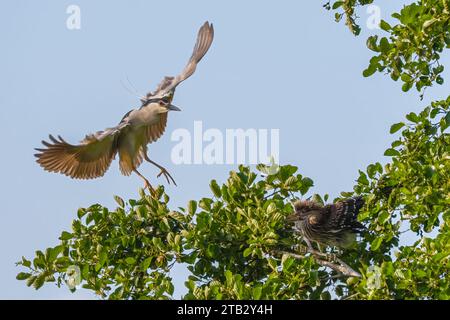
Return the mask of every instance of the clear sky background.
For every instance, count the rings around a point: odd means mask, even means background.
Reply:
[[[116,124],[127,111],[140,105],[138,99],[125,90],[121,84],[128,77],[142,93],[153,90],[164,75],[175,75],[183,68],[190,55],[198,28],[207,19],[215,24],[215,41],[199,67],[196,74],[177,89],[174,102],[183,112],[170,114],[166,134],[149,148],[150,158],[168,167],[179,187],[169,186],[165,189],[171,197],[171,207],[185,206],[188,201],[210,195],[209,182],[213,177],[222,183],[235,165],[173,165],[169,155],[175,143],[170,140],[171,132],[178,128],[193,129],[194,120],[202,120],[204,128],[233,129],[237,128],[280,129],[280,163],[297,165],[301,173],[312,178],[316,184],[312,192],[337,196],[339,192],[351,190],[359,170],[376,161],[385,162],[384,151],[393,139],[388,132],[391,124],[402,120],[407,112],[421,110],[430,100],[446,97],[449,92],[448,84],[427,90],[424,101],[419,101],[417,92],[402,93],[399,85],[380,73],[368,79],[361,77],[371,55],[365,44],[367,36],[377,31],[366,28],[367,13],[363,9],[359,14],[363,28],[361,37],[354,37],[342,23],[336,24],[331,13],[322,8],[324,1],[181,1],[46,1],[2,1],[0,16],[0,89],[1,149],[0,298],[55,299],[94,298],[93,294],[83,289],[72,295],[67,288],[58,289],[54,284],[47,284],[37,292],[14,278],[20,269],[14,266],[22,255],[31,258],[36,250],[56,245],[61,231],[69,229],[78,208],[98,203],[114,208],[113,194],[127,199],[138,197],[137,190],[143,184],[138,176],[124,177],[119,173],[117,159],[103,178],[89,181],[72,180],[62,175],[47,173],[35,163],[34,150],[49,133],[60,134],[70,142],[78,142],[84,135]],[[72,3],[81,8],[81,30],[66,29],[67,8]],[[382,17],[391,22],[389,14],[409,1],[379,1]],[[185,291],[183,283],[187,273],[182,266],[172,271],[178,297]],[[145,162],[139,169],[155,183],[158,170]],[[442,63],[450,67],[448,56]]]

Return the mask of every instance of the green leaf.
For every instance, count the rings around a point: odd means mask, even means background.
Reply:
[[[44,285],[45,281],[45,274],[40,274],[40,275],[36,277],[36,278],[32,284],[35,289],[37,290],[41,288]],[[31,278],[32,277],[28,278],[31,279]]]
[[[226,270],[225,273],[226,282],[228,286],[231,286],[233,283],[233,275],[231,271],[230,270]]]
[[[153,258],[154,257],[149,257],[145,259],[141,264],[141,269],[144,271],[148,269],[150,265]]]
[[[379,50],[377,46],[377,41],[378,37],[375,35],[376,36],[371,36],[367,39],[366,44],[369,49],[375,52],[379,52]]]
[[[410,113],[406,115],[406,119],[407,119],[412,122],[417,123],[419,122],[419,117],[413,112]]]
[[[365,77],[368,77],[374,74],[377,70],[377,65],[375,64],[370,64],[367,69],[366,68],[363,72],[363,76]]]
[[[294,262],[294,258],[287,256],[286,258],[285,255],[283,255],[282,260],[282,267],[284,272],[288,271],[290,267],[291,267]]]
[[[401,76],[401,80],[404,82],[410,82],[412,81],[412,77],[410,75],[406,73],[402,73]]]
[[[108,259],[108,253],[106,251],[102,251],[100,254],[99,259],[99,263],[101,267],[105,264]]]
[[[220,198],[222,194],[221,191],[220,187],[216,181],[217,180],[212,180],[210,184],[210,187],[214,195],[218,198]]]
[[[58,238],[61,240],[68,240],[73,238],[73,234],[70,233],[66,231],[63,231],[60,237]]]
[[[344,2],[345,1],[336,1],[334,4],[333,2],[332,9],[335,10],[342,6]]]
[[[31,275],[31,273],[29,273],[21,272],[17,274],[16,279],[19,280],[24,280],[28,279]]]
[[[193,200],[190,200],[188,204],[188,212],[190,215],[194,215],[197,209],[197,202]]]
[[[386,21],[382,20],[381,20],[380,24],[380,28],[385,31],[387,31],[387,32],[391,30],[392,28]]]
[[[34,276],[30,276],[26,281],[26,285],[29,287],[33,285],[35,280],[36,280],[37,276],[33,275]]]
[[[360,175],[357,181],[359,181],[357,182],[363,185],[369,185],[369,181],[366,174],[360,170],[359,169],[359,173]]]
[[[380,246],[383,241],[383,238],[380,236],[376,238],[371,242],[371,251],[376,251],[378,250]]]
[[[434,24],[436,22],[440,20],[436,18],[431,18],[433,19],[430,19],[424,22],[422,28],[424,30],[428,28]]]
[[[379,216],[378,219],[379,223],[382,224],[386,222],[389,218],[390,217],[390,213],[387,211],[382,211]]]
[[[88,211],[84,208],[79,208],[77,212],[77,215],[80,220],[87,212]]]
[[[450,125],[450,111],[448,112],[447,113],[444,118],[447,126],[448,128]]]
[[[402,122],[398,122],[400,123],[393,124],[390,129],[390,133],[392,134],[396,132],[406,125]]]
[[[116,202],[119,206],[119,207],[123,208],[125,207],[124,200],[118,196],[116,195],[114,195],[114,198]]]
[[[212,203],[213,205],[213,200],[209,198],[203,198],[199,201],[198,205],[200,208],[206,211],[210,211],[211,209]]]
[[[386,156],[399,156],[400,154],[401,153],[397,150],[392,148],[390,148],[388,149],[384,152],[385,157]]]
[[[324,205],[324,201],[320,195],[318,194],[313,194],[312,199],[313,202],[318,203],[322,205]]]
[[[413,84],[413,82],[407,82],[402,85],[402,90],[403,92],[407,92],[412,88]]]
[[[135,258],[131,257],[127,257],[125,260],[126,263],[130,265],[134,265],[136,262]]]
[[[31,265],[31,261],[27,260],[23,255],[22,257],[22,261],[19,263],[21,264],[25,267],[29,268]]]
[[[430,166],[426,166],[425,169],[424,175],[427,179],[431,179],[435,173],[435,170]]]
[[[47,252],[46,253],[46,258],[48,262],[53,262],[63,250],[65,248],[61,245],[59,245],[53,248],[49,248]]]
[[[252,298],[255,300],[259,300],[261,298],[262,290],[262,286],[259,285],[259,286],[254,287],[252,290]]]
[[[243,257],[247,257],[253,252],[253,248],[249,247],[245,249],[243,253]]]
[[[349,277],[346,281],[346,283],[350,286],[357,284],[359,282],[359,278],[355,277]]]
[[[380,40],[380,44],[379,47],[381,52],[383,53],[387,53],[390,49],[390,45],[388,39],[385,37],[384,37]]]

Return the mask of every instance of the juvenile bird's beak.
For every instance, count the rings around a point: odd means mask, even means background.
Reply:
[[[168,107],[168,110],[175,111],[181,111],[181,109],[174,105],[170,104]]]
[[[299,216],[298,215],[294,213],[294,214],[289,215],[286,217],[286,221],[289,222],[294,222],[298,220],[299,220]]]

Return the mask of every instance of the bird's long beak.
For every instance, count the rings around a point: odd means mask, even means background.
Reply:
[[[181,109],[174,105],[170,104],[168,107],[168,110],[175,111],[181,111]]]

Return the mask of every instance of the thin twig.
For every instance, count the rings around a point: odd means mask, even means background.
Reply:
[[[268,199],[268,198],[273,196],[281,192],[282,190],[280,189],[276,191],[275,191],[272,193],[267,195],[263,198],[264,200]],[[278,188],[274,189],[275,190]]]

